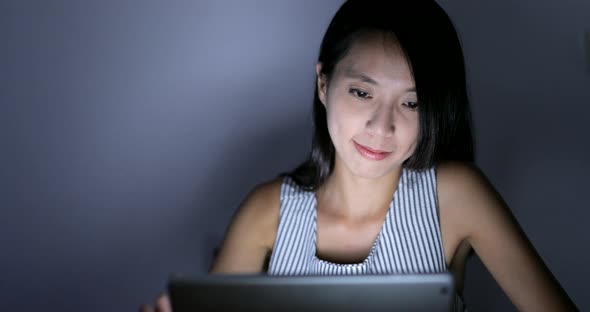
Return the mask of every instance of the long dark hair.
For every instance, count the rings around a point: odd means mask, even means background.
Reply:
[[[320,48],[318,62],[322,64],[322,73],[329,80],[336,65],[345,56],[353,42],[358,38],[369,33],[377,32],[393,35],[399,44],[407,59],[415,82],[419,105],[419,133],[416,149],[412,156],[403,163],[403,167],[415,170],[421,170],[429,168],[444,160],[474,161],[474,144],[471,127],[471,115],[467,92],[463,53],[457,33],[450,19],[441,7],[433,0],[388,1],[384,0],[348,0],[342,5],[333,18],[325,34]],[[311,152],[308,159],[293,171],[284,175],[291,176],[303,189],[315,191],[333,171],[335,158],[335,150],[328,131],[325,106],[320,102],[316,85],[313,104],[313,135]]]

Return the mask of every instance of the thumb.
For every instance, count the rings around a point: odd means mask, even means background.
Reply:
[[[166,294],[161,294],[156,300],[156,312],[172,312],[172,306],[168,295]]]
[[[154,312],[153,308],[150,305],[144,304],[140,306],[139,311],[140,312]]]

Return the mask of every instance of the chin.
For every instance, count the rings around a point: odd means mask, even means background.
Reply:
[[[377,172],[379,173],[373,172],[358,172],[360,173],[355,173],[355,175],[365,179],[378,179],[384,177],[389,172]]]
[[[360,164],[353,168],[349,168],[354,175],[360,177],[368,179],[376,179],[381,178],[391,173],[395,169],[401,167],[401,164],[397,165],[393,164],[389,164],[388,166],[377,166],[374,164]]]

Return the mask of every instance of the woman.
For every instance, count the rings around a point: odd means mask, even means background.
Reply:
[[[463,56],[456,32],[446,13],[433,1],[386,1],[348,0],[336,13],[323,39],[316,68],[317,80],[314,102],[314,137],[309,159],[293,171],[255,188],[243,203],[232,220],[219,253],[211,267],[210,273],[267,273],[273,275],[330,274],[396,274],[453,271],[457,281],[457,293],[461,294],[465,260],[471,250],[475,251],[498,283],[517,308],[523,311],[572,311],[576,308],[534,250],[501,198],[475,165]],[[167,297],[161,297],[157,304],[160,310],[170,310]],[[464,310],[460,298],[456,303],[457,310]]]

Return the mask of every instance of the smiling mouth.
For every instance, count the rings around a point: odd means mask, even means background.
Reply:
[[[380,160],[384,159],[392,153],[390,152],[384,151],[372,149],[372,148],[356,143],[358,142],[353,141],[354,144],[357,150],[364,157],[371,160]]]

